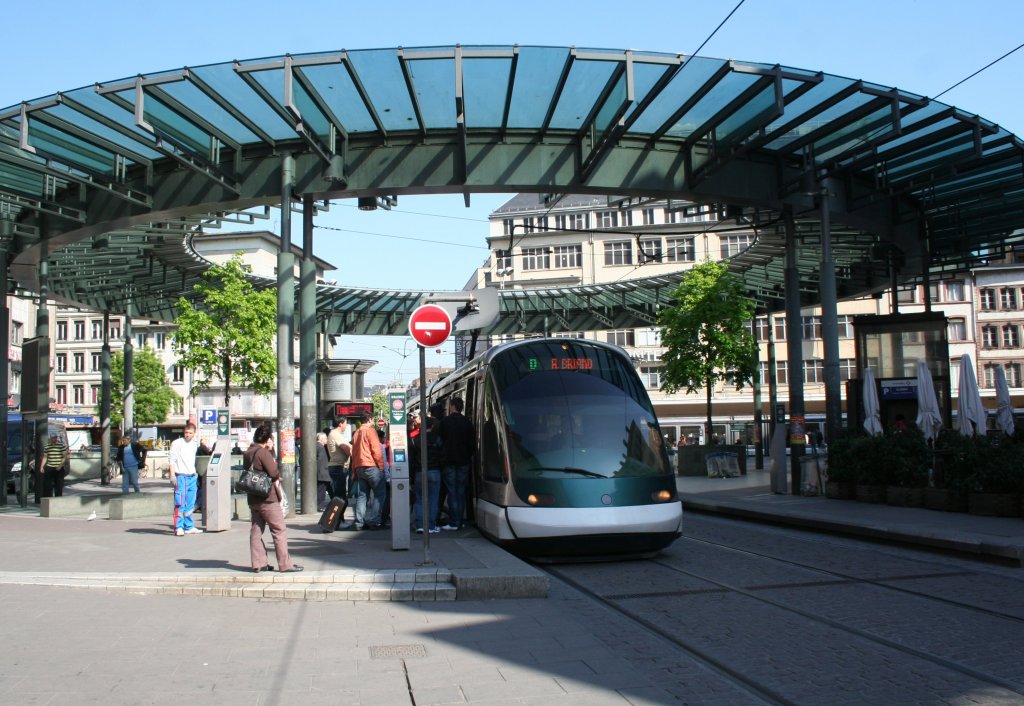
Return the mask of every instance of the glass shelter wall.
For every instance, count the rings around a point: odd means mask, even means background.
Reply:
[[[941,313],[922,313],[875,316],[856,316],[853,321],[859,382],[866,368],[871,369],[877,381],[882,425],[888,428],[900,419],[912,424],[917,415],[917,390],[916,367],[918,359],[925,360],[933,379],[936,394],[946,427],[951,427],[950,373],[946,316]],[[854,394],[859,403],[860,394]],[[863,419],[862,411],[858,418]]]

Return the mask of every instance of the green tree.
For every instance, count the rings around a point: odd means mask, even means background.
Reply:
[[[720,381],[732,382],[739,390],[757,374],[758,344],[745,325],[754,318],[755,306],[748,297],[740,279],[729,272],[726,263],[706,261],[697,265],[687,273],[672,294],[676,304],[659,312],[660,335],[665,351],[662,389],[669,393],[684,389],[691,394],[704,387],[707,395],[707,440],[712,439],[712,388]]]
[[[228,406],[232,385],[251,388],[258,394],[268,394],[274,390],[277,376],[277,361],[274,350],[277,312],[276,292],[272,289],[257,290],[247,278],[239,253],[225,263],[215,265],[205,272],[201,282],[194,286],[196,306],[183,296],[178,301],[179,315],[175,322],[178,327],[174,345],[180,364],[193,372],[192,394],[208,389],[215,379],[224,383],[224,405]]]
[[[373,405],[373,413],[375,418],[383,418],[387,419],[390,412],[388,402],[387,395],[381,392],[374,392],[371,396],[371,401]]]
[[[172,402],[179,397],[167,383],[166,371],[162,360],[149,347],[134,350],[132,358],[132,375],[134,391],[133,418],[136,426],[149,425],[164,422],[167,418]],[[113,425],[121,425],[124,415],[124,352],[116,351],[111,355],[111,417]]]

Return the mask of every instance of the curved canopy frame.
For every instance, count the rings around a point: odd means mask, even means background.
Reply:
[[[453,47],[322,52],[192,67],[87,86],[0,110],[0,231],[17,288],[36,292],[39,260],[47,258],[49,296],[99,310],[124,311],[128,297],[137,316],[173,320],[174,303],[206,267],[183,236],[227,222],[263,217],[281,201],[282,156],[295,156],[295,199],[311,194],[322,207],[337,198],[443,193],[530,192],[552,195],[575,193],[691,201],[756,229],[755,243],[730,262],[764,310],[783,309],[783,213],[791,210],[797,222],[797,255],[803,304],[817,303],[821,237],[817,216],[821,198],[828,200],[840,298],[888,287],[890,264],[903,282],[984,263],[1020,240],[1024,227],[1024,150],[1018,138],[989,121],[919,95],[847,78],[773,65],[642,51],[523,46]],[[649,326],[681,273],[596,285],[501,292],[501,317],[489,332]],[[318,312],[329,333],[400,334],[421,293],[318,286]]]

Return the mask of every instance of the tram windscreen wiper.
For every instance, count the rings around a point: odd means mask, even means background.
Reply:
[[[606,475],[584,469],[572,467],[536,467],[529,470],[538,471],[547,471],[563,473],[569,473],[582,475],[590,477],[601,478],[608,478]]]

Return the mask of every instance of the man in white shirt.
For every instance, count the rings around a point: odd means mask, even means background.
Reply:
[[[189,421],[184,428],[183,438],[178,438],[172,442],[169,452],[170,480],[174,489],[174,531],[177,536],[201,533],[202,529],[196,528],[193,519],[197,490],[197,476],[195,459],[199,445],[195,437],[196,426]]]

